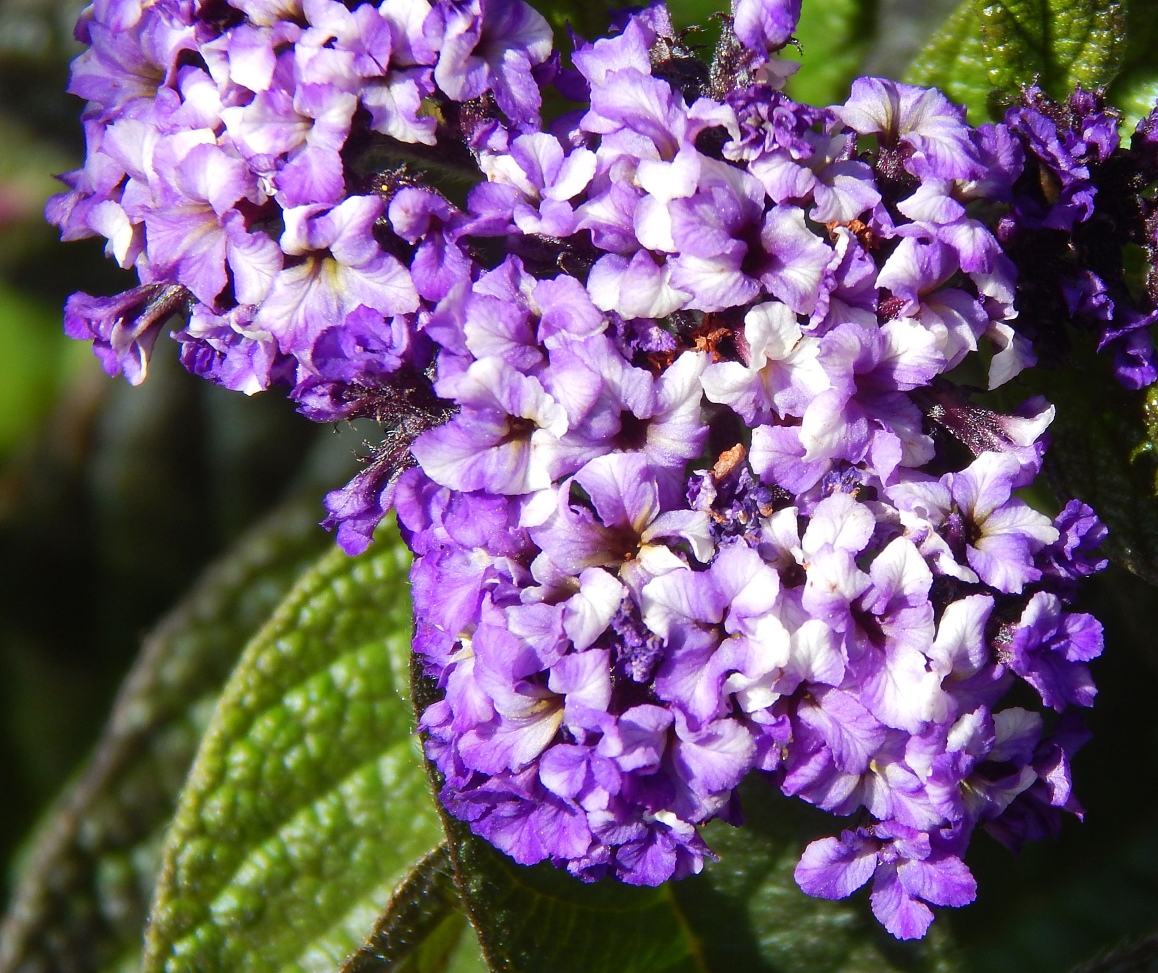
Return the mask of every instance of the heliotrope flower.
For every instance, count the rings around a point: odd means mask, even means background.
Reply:
[[[620,17],[611,36],[576,43],[566,69],[544,19],[521,0],[189,4],[116,0],[82,14],[72,90],[85,98],[89,156],[48,210],[67,239],[100,234],[142,285],[113,299],[75,295],[67,309],[68,333],[91,341],[106,370],[139,382],[165,320],[191,311],[177,338],[190,371],[248,394],[281,383],[310,419],[376,419],[386,435],[355,479],[326,496],[327,524],[355,554],[393,506],[412,552],[416,655],[441,694],[419,720],[447,809],[522,864],[548,860],[579,877],[652,885],[698,871],[711,854],[697,829],[710,819],[740,820],[736,786],[756,770],[786,793],[853,821],[805,850],[796,879],[809,894],[838,898],[871,881],[874,913],[895,936],[923,936],[935,906],[963,906],[976,894],[963,854],[978,826],[1015,846],[1077,806],[1068,761],[1083,739],[1070,714],[1095,698],[1088,664],[1102,648],[1099,623],[1071,608],[1078,580],[1105,565],[1094,553],[1105,532],[1093,511],[1075,501],[1052,521],[1014,495],[1039,473],[1052,407],[1034,398],[1007,416],[976,403],[955,370],[987,358],[989,387],[1005,384],[1045,350],[1044,309],[1096,322],[1125,382],[1151,382],[1153,295],[1134,305],[1121,285],[1081,265],[1083,228],[1102,203],[1098,188],[1123,165],[1114,118],[1084,92],[1060,108],[1031,88],[1003,124],[974,128],[942,94],[878,78],[859,78],[843,105],[800,106],[778,89],[792,67],[780,57],[800,14],[797,0],[736,0],[710,65],[688,50],[661,3]],[[1142,125],[1126,160],[1153,169],[1152,119]],[[1059,721],[1006,702],[1020,681]],[[543,121],[551,87],[580,107]],[[1044,242],[1067,258],[1058,267],[1033,261]],[[1044,173],[1060,188],[1043,200]]]

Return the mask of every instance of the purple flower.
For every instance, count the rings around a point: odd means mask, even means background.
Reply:
[[[484,490],[499,494],[520,494],[548,487],[551,481],[551,463],[554,445],[567,429],[566,413],[536,379],[520,374],[496,357],[490,357],[474,362],[465,373],[441,380],[435,387],[439,395],[458,404],[461,411],[449,424],[423,434],[414,444],[412,452],[434,481],[457,490]]]
[[[418,299],[410,274],[395,258],[381,251],[371,229],[384,210],[381,201],[371,197],[351,196],[332,209],[316,206],[298,207],[285,211],[286,227],[280,245],[287,256],[301,258],[278,272],[253,322],[253,328],[274,336],[283,352],[290,354],[307,364],[318,335],[331,323],[343,321],[361,306],[388,315],[412,312],[418,309]]]
[[[1108,566],[1108,559],[1096,555],[1096,550],[1106,538],[1108,531],[1091,507],[1077,500],[1071,500],[1055,519],[1054,524],[1059,533],[1058,540],[1041,551],[1038,559],[1042,566],[1043,574],[1067,580],[1073,580],[1101,571]]]
[[[913,516],[910,532],[923,537],[921,544],[925,555],[934,558],[939,569],[967,581],[978,579],[1002,592],[1020,593],[1025,584],[1038,580],[1041,572],[1034,565],[1034,555],[1043,547],[1056,541],[1059,534],[1046,517],[1010,495],[1018,470],[1016,459],[1006,453],[984,453],[968,469],[956,474],[947,474],[935,483],[905,482],[889,492],[902,511]]]
[[[237,205],[244,200],[253,204],[263,202],[255,177],[244,163],[213,144],[195,145],[178,161],[172,157],[177,148],[167,141],[154,152],[155,177],[160,184],[152,202],[134,208],[134,214],[145,224],[146,251],[153,273],[182,283],[201,303],[213,307],[228,284],[236,302],[256,306],[267,296],[274,277],[283,269],[283,253],[267,234],[250,232]]]
[[[795,871],[796,880],[807,893],[830,899],[843,898],[873,879],[872,906],[874,914],[893,935],[901,939],[921,938],[934,917],[927,904],[961,906],[974,900],[977,884],[962,860],[950,851],[952,844],[902,826],[881,823],[870,828],[843,832],[840,839],[828,838],[810,844]]]
[[[1091,706],[1096,691],[1085,663],[1100,655],[1103,647],[1102,625],[1090,615],[1064,612],[1058,596],[1039,591],[1030,600],[1013,631],[1008,646],[1008,666],[1038,690],[1045,705],[1059,711],[1068,705]]]
[[[733,29],[738,40],[762,59],[770,52],[776,51],[787,43],[796,27],[800,14],[801,0],[733,0]]]
[[[923,89],[879,78],[860,78],[853,83],[851,97],[842,105],[831,109],[842,122],[860,135],[876,134],[886,148],[901,152],[904,168],[917,178],[972,179],[983,174],[981,163],[964,121],[964,110],[952,104],[937,89]]]
[[[440,88],[454,101],[466,101],[492,91],[500,107],[513,122],[533,124],[537,122],[541,96],[530,70],[547,59],[552,47],[550,28],[541,15],[521,0],[474,0],[461,5],[436,4],[424,27],[425,37],[440,50],[433,77]]]
[[[199,304],[194,309],[187,327],[173,335],[182,345],[181,362],[191,372],[226,388],[250,394],[266,389],[273,383],[290,384],[296,363],[293,359],[280,353],[275,340],[265,335],[255,336],[248,330],[255,313],[254,306],[241,305],[223,314],[216,314]]]
[[[145,379],[150,354],[162,327],[185,307],[188,297],[187,290],[179,286],[156,283],[142,285],[112,298],[95,298],[83,293],[72,294],[65,307],[65,331],[70,337],[93,341],[93,348],[105,371],[111,375],[123,374],[131,384],[139,384]]]

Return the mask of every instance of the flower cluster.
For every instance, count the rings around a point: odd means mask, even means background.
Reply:
[[[1022,92],[1022,104],[1009,109],[1005,122],[1024,145],[1027,162],[1014,190],[1011,210],[998,222],[997,235],[1018,266],[1019,330],[1048,360],[1064,361],[1072,340],[1064,322],[1097,334],[1097,350],[1112,352],[1115,376],[1124,387],[1138,390],[1158,381],[1158,361],[1150,332],[1158,316],[1158,205],[1149,189],[1158,178],[1158,110],[1140,124],[1128,149],[1120,145],[1118,114],[1106,106],[1102,94],[1078,90],[1063,104],[1056,104],[1037,87]],[[1132,269],[1129,256],[1131,246],[1145,258]]]
[[[544,20],[521,0],[386,0],[378,6],[325,0],[104,0],[82,16],[72,90],[87,99],[88,159],[49,208],[67,238],[98,234],[142,285],[113,299],[76,295],[66,308],[68,332],[91,340],[107,370],[140,381],[159,330],[178,311],[192,311],[177,339],[191,371],[248,393],[280,382],[311,419],[377,419],[386,436],[357,477],[325,501],[342,546],[357,553],[392,505],[414,555],[415,650],[442,693],[420,719],[448,809],[522,864],[548,860],[580,877],[653,885],[700,870],[708,851],[697,828],[713,818],[740,821],[735,788],[750,772],[835,815],[856,815],[851,829],[808,847],[796,873],[805,892],[839,898],[872,880],[874,912],[897,937],[923,936],[935,905],[963,905],[975,896],[963,850],[979,825],[1012,846],[1055,828],[1061,810],[1080,811],[1070,789],[1069,758],[1084,737],[1071,708],[1091,705],[1095,692],[1086,663],[1101,652],[1100,624],[1070,608],[1079,579],[1100,568],[1101,523],[1076,500],[1052,521],[1014,496],[1038,475],[1052,407],[1038,398],[1005,416],[975,403],[962,374],[1002,385],[1035,361],[1032,343],[1018,330],[1013,233],[1032,233],[1025,173],[1045,164],[1030,111],[975,129],[940,92],[862,77],[844,103],[824,109],[795,104],[779,88],[794,66],[778,57],[800,13],[793,0],[736,0],[711,63],[699,61],[659,4],[621,19],[611,37],[576,44],[566,68]],[[1023,682],[1059,720],[1006,701]],[[544,125],[544,96],[578,106]]]

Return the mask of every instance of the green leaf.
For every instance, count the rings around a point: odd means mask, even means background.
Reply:
[[[905,80],[915,84],[941,87],[952,100],[967,105],[973,124],[1000,116],[1003,104],[1013,101],[1020,85],[1037,81],[1053,98],[1065,98],[1077,84],[1089,89],[1109,84],[1122,67],[1126,54],[1126,10],[1123,0],[963,0],[945,24],[937,31],[907,70]]]
[[[250,645],[224,692],[196,761],[165,843],[164,864],[146,938],[145,973],[333,969],[364,940],[394,888],[416,862],[442,839],[428,790],[407,701],[410,616],[406,585],[407,555],[394,529],[384,532],[366,554],[354,559],[335,549],[305,575]]]
[[[957,967],[945,924],[948,910],[938,910],[941,916],[925,942],[903,944],[890,937],[867,911],[867,895],[862,891],[851,900],[827,901],[803,895],[792,876],[801,853],[810,840],[834,832],[840,825],[832,817],[778,793],[764,781],[753,777],[739,788],[746,821],[740,829],[715,821],[703,833],[721,861],[707,865],[701,875],[672,885],[673,892],[700,937],[707,969],[724,971],[736,969],[776,971],[780,973],[885,973],[896,970],[954,971]]]
[[[1069,94],[1075,86],[1091,89],[1109,84],[1121,66],[1126,47],[1126,14],[1122,0],[974,0],[985,43],[986,65],[991,86],[1010,96],[1023,84],[1031,83],[1035,77],[1047,92],[1059,99]]]
[[[1158,64],[1154,57],[1155,45],[1158,41],[1158,6],[1147,0],[1134,0],[1127,11],[1127,46],[1122,70],[1112,84],[1108,93],[1109,101],[1123,111],[1127,125],[1132,127],[1153,109],[1158,98]]]
[[[444,973],[486,970],[476,939],[461,909],[449,853],[445,844],[441,844],[418,863],[395,892],[378,922],[364,944],[343,963],[340,973]]]
[[[941,88],[952,101],[965,105],[972,123],[977,125],[998,113],[996,103],[990,100],[992,88],[985,62],[985,45],[973,0],[962,1],[942,26],[937,30],[911,63],[903,77],[907,83]]]
[[[892,942],[863,911],[864,902],[832,902],[806,897],[796,886],[791,874],[807,839],[814,836],[817,816],[831,829],[831,820],[780,796],[762,781],[753,779],[741,791],[749,822],[740,830],[719,823],[708,826],[705,837],[722,859],[706,867],[701,875],[655,888],[632,887],[607,880],[587,885],[548,865],[521,867],[470,832],[465,824],[443,814],[458,890],[492,972],[511,973],[694,973],[741,970],[747,973],[894,973],[901,970],[952,970],[947,948],[926,946],[904,948]],[[431,684],[415,671],[414,696],[420,709],[433,698]]]
[[[206,572],[184,601],[145,640],[141,657],[128,677],[90,763],[49,812],[27,854],[10,913],[0,931],[0,970],[36,973],[66,969],[109,970],[119,963],[139,965],[141,934],[160,861],[160,839],[174,811],[179,792],[219,692],[247,640],[272,611],[300,572],[331,541],[316,525],[316,499],[287,502]]]
[[[1125,69],[1115,81],[1108,94],[1108,101],[1123,112],[1123,120],[1127,131],[1135,126],[1139,120],[1147,115],[1153,110],[1158,99],[1158,72],[1146,64]]]
[[[847,95],[850,83],[857,74],[872,43],[878,6],[876,0],[827,0],[803,4],[801,16],[795,35],[801,46],[801,69],[789,80],[788,91],[796,100],[809,104],[824,105],[843,100]],[[785,54],[793,55],[790,48]]]
[[[452,865],[445,844],[441,844],[418,862],[395,891],[381,916],[366,941],[341,967],[341,973],[369,973],[382,970],[394,970],[411,961],[437,929],[458,911],[458,896],[454,885]],[[414,969],[424,969],[420,962]]]

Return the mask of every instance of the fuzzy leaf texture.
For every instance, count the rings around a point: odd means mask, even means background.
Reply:
[[[333,970],[362,942],[393,889],[416,861],[440,843],[441,834],[422,770],[406,698],[410,627],[409,599],[402,597],[408,558],[394,531],[384,532],[366,555],[354,559],[335,549],[304,576],[249,647],[226,688],[195,763],[165,845],[164,863],[146,944],[145,971],[278,971]]]
[[[418,862],[399,886],[364,944],[342,964],[340,973],[484,973],[486,966],[479,953],[477,940],[463,912],[453,878],[453,868],[447,846],[444,842]]]
[[[58,970],[91,971],[134,968],[140,961],[141,934],[160,863],[161,840],[175,808],[177,797],[218,696],[245,643],[269,615],[303,568],[315,560],[328,538],[316,527],[315,501],[303,498],[284,504],[208,570],[186,598],[145,641],[142,654],[126,682],[92,760],[47,815],[28,854],[9,914],[0,932],[0,970],[45,973]]]
[[[806,897],[793,881],[793,869],[816,821],[809,812],[776,795],[764,781],[752,778],[741,789],[747,821],[740,830],[716,821],[705,829],[706,840],[721,858],[698,875],[650,889],[607,881],[585,884],[547,865],[519,866],[448,814],[443,815],[456,886],[477,933],[490,970],[501,973],[723,973],[742,969],[748,973],[956,973],[953,951],[942,930],[924,943],[899,944],[884,934],[862,907],[862,900],[835,902]],[[431,698],[431,682],[416,674],[414,695],[417,705]]]
[[[1127,10],[1125,0],[964,0],[911,64],[905,79],[913,83],[940,87],[955,101],[965,104],[974,123],[1000,116],[1021,85],[1035,82],[1056,98],[1064,98],[1078,85],[1091,89],[1111,83],[1127,55]],[[1133,30],[1135,21],[1150,15],[1134,15],[1128,23]]]
[[[1126,15],[1124,3],[1118,0],[1030,0],[974,0],[986,45],[986,65],[991,85],[1000,92],[1010,94],[1037,76],[1041,86],[1056,97],[1064,97],[1076,86],[1091,89],[1108,84],[1118,71],[1125,52],[1126,38]]]

